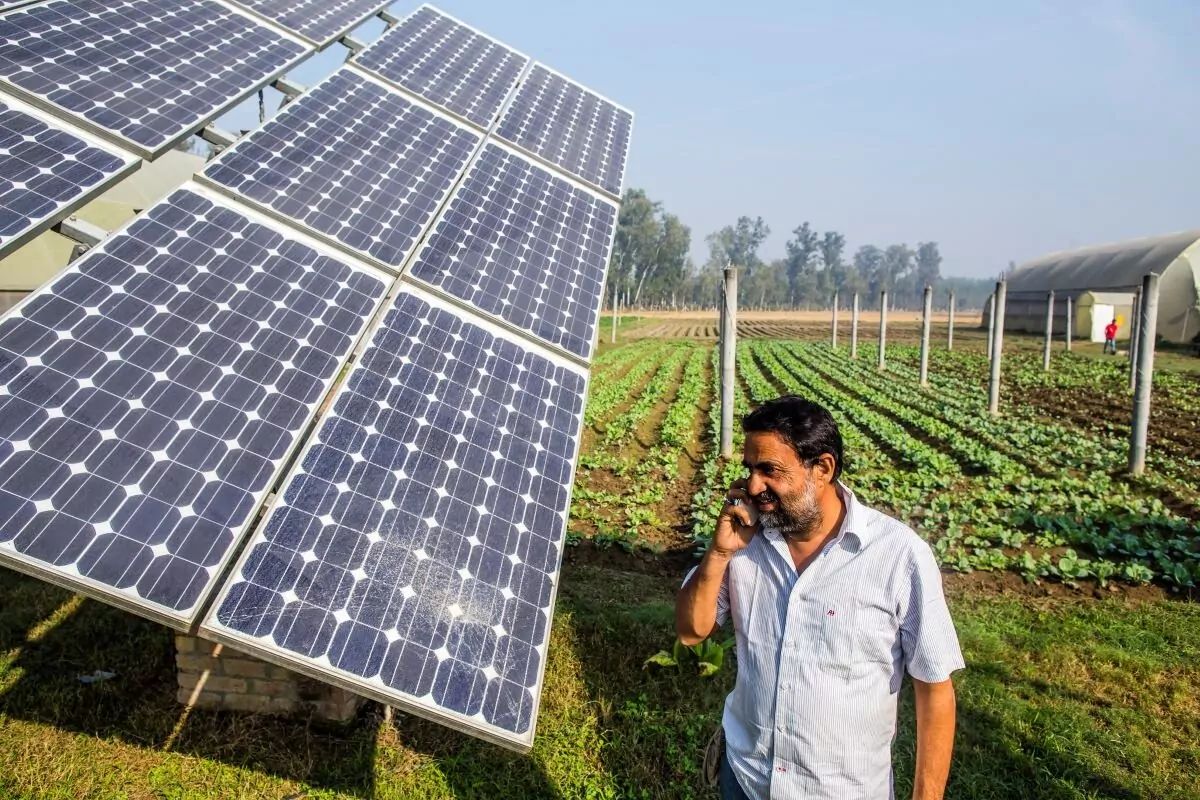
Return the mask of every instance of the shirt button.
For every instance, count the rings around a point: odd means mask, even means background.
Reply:
[[[785,727],[784,725],[780,725],[776,727],[779,733],[784,733],[785,731]]]

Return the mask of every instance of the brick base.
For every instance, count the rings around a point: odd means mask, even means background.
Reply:
[[[345,722],[353,719],[362,699],[343,689],[330,686],[215,643],[188,635],[177,635],[175,640],[177,653],[178,701],[184,705],[204,708],[287,715],[302,714],[333,722]]]

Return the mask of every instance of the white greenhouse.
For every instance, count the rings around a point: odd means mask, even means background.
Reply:
[[[1128,338],[1134,294],[1146,273],[1160,274],[1160,292],[1157,325],[1158,337],[1167,342],[1188,343],[1200,336],[1200,229],[1185,232],[1055,253],[1025,263],[1008,276],[1005,330],[1043,333],[1048,291],[1055,290],[1054,332],[1065,332],[1068,297],[1073,301],[1073,338],[1102,342],[1104,326],[1115,318],[1121,323],[1118,338]]]

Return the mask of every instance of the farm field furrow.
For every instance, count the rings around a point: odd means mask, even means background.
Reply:
[[[699,439],[697,407],[704,402],[704,374],[709,348],[682,342],[664,351],[659,343],[645,342],[625,348],[644,354],[621,380],[601,389],[607,399],[617,390],[629,405],[610,419],[602,431],[589,431],[589,446],[580,456],[570,518],[571,544],[586,538],[602,549],[616,544],[628,552],[640,546],[660,551],[677,543],[674,520],[685,513],[691,497],[691,474],[681,467],[691,463],[687,448]],[[619,401],[605,413],[624,404]]]
[[[584,423],[586,427],[602,426],[618,408],[632,396],[634,390],[652,373],[671,350],[671,346],[663,344],[653,344],[635,351],[636,355],[628,369],[617,377],[620,368],[609,370],[602,369],[592,377],[587,404],[585,408]]]
[[[959,419],[977,428],[976,433],[1000,431],[988,442],[999,449],[1012,448],[1017,441],[1035,472],[1049,461],[1073,470],[1077,474],[1101,472],[1114,475],[1122,472],[1127,463],[1129,435],[1128,426],[1120,430],[1078,423],[1072,418],[1063,419],[1064,414],[1049,416],[1039,409],[1023,405],[1024,395],[1020,392],[1011,396],[1002,391],[1002,416],[993,420],[985,411],[986,389],[958,377],[931,372],[930,382],[945,415],[950,416],[956,411]],[[1195,476],[1200,474],[1200,461],[1181,458],[1155,445],[1156,440],[1152,438],[1147,458],[1149,472],[1136,478],[1121,475],[1123,481],[1146,487],[1191,516],[1200,508],[1200,488]],[[912,366],[893,364],[888,370],[916,384],[918,372]],[[1027,440],[1030,436],[1041,439],[1044,446],[1034,455]],[[1063,447],[1069,440],[1071,447]]]
[[[976,402],[961,396],[934,408],[934,397],[905,376],[890,375],[840,357],[819,344],[755,345],[788,350],[784,363],[795,374],[809,369],[808,384],[833,406],[846,408],[847,399],[890,410],[910,425],[940,439],[956,454],[981,453],[998,441],[1014,442],[1014,447],[1000,447],[973,462],[976,469],[943,494],[911,505],[900,493],[876,500],[928,534],[942,563],[959,570],[1014,569],[1032,580],[1049,576],[1071,581],[1092,577],[1104,583],[1115,577],[1132,582],[1159,581],[1190,589],[1200,577],[1200,555],[1196,547],[1197,531],[1193,522],[1174,513],[1153,494],[1113,478],[1119,454],[1060,429],[1048,431],[1030,420],[991,419]],[[1042,450],[1041,471],[1036,471],[1011,456],[1024,449]],[[895,476],[901,486],[917,479],[908,472]],[[938,401],[954,392],[939,387]],[[929,467],[915,464],[918,473]],[[962,409],[975,407],[974,416]]]

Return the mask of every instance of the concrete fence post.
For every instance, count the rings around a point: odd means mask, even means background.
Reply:
[[[886,345],[887,312],[888,292],[884,289],[880,294],[880,312],[879,335],[877,367],[881,372],[886,369],[886,359],[885,355]]]
[[[724,323],[721,334],[722,358],[721,429],[721,455],[726,458],[732,457],[733,449],[734,386],[735,382],[737,285],[737,268],[729,267],[724,271],[725,285],[725,304]]]
[[[1129,472],[1134,475],[1141,475],[1145,469],[1151,400],[1159,294],[1159,275],[1151,273],[1144,277],[1141,292],[1138,347],[1129,461]]]
[[[1069,296],[1066,299],[1066,334],[1065,347],[1066,351],[1070,352],[1072,348],[1072,340],[1074,327],[1073,314],[1073,298]]]
[[[839,294],[836,289],[833,294],[832,309],[832,328],[831,345],[833,349],[837,349],[838,329],[838,308]]]
[[[924,291],[920,357],[920,386],[928,387],[929,350],[931,327],[933,290],[931,286],[926,286]]]
[[[996,296],[994,291],[989,298],[987,303],[988,331],[987,351],[989,362],[992,357],[995,332],[995,308]]]
[[[989,413],[993,415],[999,415],[999,405],[1001,378],[1001,361],[1003,342],[1006,299],[1006,280],[997,281],[993,302],[992,326],[994,331],[991,341],[991,366],[989,384]]]
[[[1141,308],[1143,299],[1142,292],[1142,287],[1139,286],[1135,293],[1132,310],[1130,324],[1129,359],[1128,387],[1131,392],[1135,390],[1137,351],[1141,341]]]
[[[948,322],[947,345],[947,351],[953,351],[954,327],[955,305],[955,293],[950,290],[948,305]]]
[[[855,292],[853,296],[851,331],[851,350],[850,355],[852,359],[857,359],[858,335],[859,314],[860,302],[859,293]]]
[[[1051,363],[1051,348],[1053,333],[1053,328],[1055,297],[1055,293],[1052,289],[1048,294],[1045,322],[1043,357],[1043,371],[1049,371]]]

